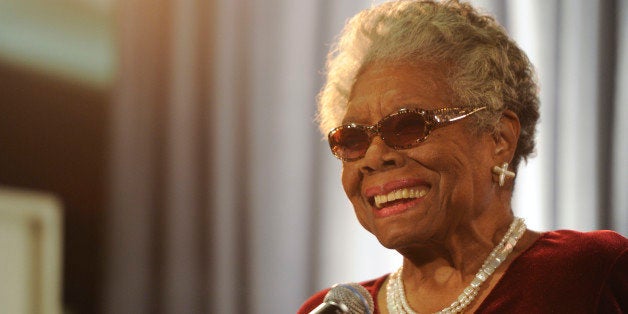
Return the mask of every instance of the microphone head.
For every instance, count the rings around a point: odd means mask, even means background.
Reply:
[[[357,283],[347,283],[334,285],[326,295],[323,302],[333,302],[343,304],[347,306],[349,310],[349,313],[362,313],[371,314],[374,310],[374,302],[372,297],[368,291],[364,287]]]

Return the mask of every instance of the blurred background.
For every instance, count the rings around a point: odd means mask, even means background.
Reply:
[[[369,0],[0,0],[0,187],[52,194],[61,203],[60,275],[60,307],[64,313],[293,313],[311,293],[337,282],[363,281],[397,269],[401,259],[396,253],[384,249],[358,225],[340,184],[340,163],[332,157],[314,121],[316,95],[322,84],[325,55],[347,18],[373,3]],[[472,2],[495,15],[530,57],[538,71],[542,103],[537,155],[519,170],[513,207],[537,231],[565,228],[581,230],[612,229],[628,236],[628,91],[628,0],[509,0],[485,0]],[[12,253],[0,246],[0,260]],[[5,291],[12,283],[3,281]]]

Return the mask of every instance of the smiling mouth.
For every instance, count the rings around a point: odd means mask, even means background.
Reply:
[[[426,187],[415,187],[411,188],[404,188],[393,191],[387,194],[375,195],[372,199],[372,203],[377,209],[381,209],[386,207],[413,200],[419,198],[423,197],[427,194],[428,190]]]

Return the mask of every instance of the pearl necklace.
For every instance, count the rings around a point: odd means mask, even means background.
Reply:
[[[438,314],[453,313],[460,313],[473,301],[478,294],[481,284],[492,275],[495,270],[507,257],[512,251],[519,240],[526,230],[526,226],[522,218],[515,218],[508,230],[500,242],[492,251],[486,259],[484,263],[473,279],[469,286],[465,288],[455,301],[448,307],[436,313]],[[403,265],[395,273],[391,274],[387,286],[387,308],[390,313],[409,314],[417,314],[410,306],[406,298],[402,278]]]

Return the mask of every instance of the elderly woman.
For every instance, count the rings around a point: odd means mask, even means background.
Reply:
[[[511,200],[517,167],[534,149],[535,126],[539,117],[537,89],[531,64],[523,52],[491,17],[480,14],[468,4],[458,2],[398,1],[389,2],[362,12],[349,21],[328,61],[327,81],[319,97],[320,127],[327,134],[332,153],[343,162],[342,184],[361,225],[375,236],[384,247],[398,251],[403,257],[403,265],[391,274],[361,284],[374,299],[374,313],[446,313],[467,312],[490,313],[620,313],[628,310],[628,240],[617,233],[606,231],[584,233],[566,230],[540,233],[528,230],[523,220],[512,215]],[[323,302],[328,289],[316,294],[304,303],[298,313],[308,313]]]

